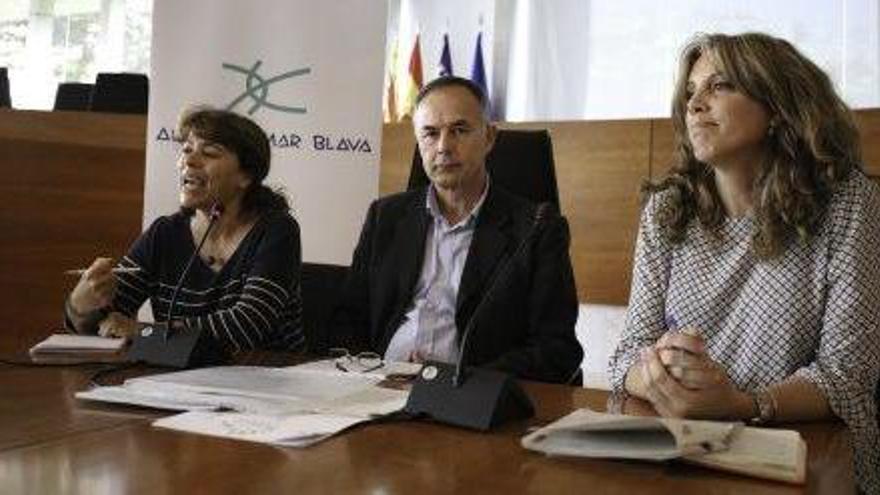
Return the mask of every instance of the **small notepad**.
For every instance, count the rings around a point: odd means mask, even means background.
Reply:
[[[29,354],[34,362],[68,362],[72,363],[86,361],[93,361],[110,362],[122,360],[124,355],[123,350],[126,343],[124,339],[68,334],[54,334],[30,348]]]

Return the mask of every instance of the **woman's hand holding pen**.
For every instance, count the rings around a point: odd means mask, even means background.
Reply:
[[[697,418],[742,418],[751,416],[753,407],[751,398],[733,385],[723,367],[714,361],[705,351],[705,343],[696,331],[688,329],[681,331],[669,331],[653,345],[642,349],[641,357],[632,370],[639,374],[646,398],[662,416]]]
[[[85,271],[81,276],[76,286],[70,296],[70,305],[73,311],[79,314],[85,314],[109,306],[112,301],[116,291],[116,278],[112,271],[115,265],[114,259],[99,256]]]

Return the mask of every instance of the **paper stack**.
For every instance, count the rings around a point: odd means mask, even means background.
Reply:
[[[153,426],[188,432],[288,446],[308,446],[356,424],[403,409],[409,391],[387,386],[388,375],[399,375],[403,372],[414,373],[418,369],[402,370],[401,365],[412,367],[411,363],[388,363],[379,371],[368,373],[349,373],[336,370],[332,359],[286,368],[239,366],[224,366],[175,372],[130,379],[120,386],[98,387],[75,394],[80,399],[129,404],[188,412],[156,421]]]

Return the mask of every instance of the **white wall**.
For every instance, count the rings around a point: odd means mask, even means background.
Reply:
[[[734,2],[695,0],[680,0],[673,2],[658,2],[647,0],[631,0],[624,2],[596,0],[590,2],[586,56],[586,96],[582,114],[584,118],[614,118],[668,116],[678,53],[689,38],[696,32],[722,32],[763,31],[789,40],[830,75],[849,104],[857,107],[878,106],[878,19],[876,2],[869,0],[847,0],[840,2],[789,0],[741,0]]]
[[[822,0],[741,0],[734,2],[723,0],[677,0],[671,3],[652,0],[496,0],[496,18],[510,20],[509,40],[502,46],[496,43],[493,56],[510,61],[494,78],[506,80],[506,119],[511,121],[664,117],[668,116],[678,54],[687,40],[698,32],[724,32],[763,31],[787,39],[828,72],[846,101],[855,108],[880,107],[880,44],[878,40],[880,19],[877,0],[845,0],[834,2]]]

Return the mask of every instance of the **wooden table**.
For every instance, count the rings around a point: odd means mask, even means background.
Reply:
[[[848,430],[839,422],[797,425],[809,445],[809,480],[804,487],[742,477],[679,463],[662,464],[546,457],[520,448],[519,440],[529,426],[548,423],[577,407],[605,409],[606,392],[527,382],[524,387],[536,404],[537,416],[530,421],[510,424],[488,434],[428,423],[398,423],[364,426],[309,448],[293,449],[194,435],[152,428],[149,423],[163,413],[139,408],[85,403],[72,398],[73,393],[86,387],[94,368],[21,368],[0,365],[0,493],[369,493],[373,494],[486,493],[602,493],[631,495],[637,493],[745,493],[749,494],[853,493],[853,473]]]

